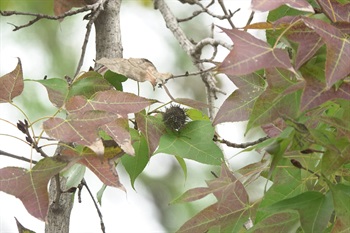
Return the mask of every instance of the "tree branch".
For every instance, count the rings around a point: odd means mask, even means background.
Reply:
[[[94,10],[99,3],[95,3],[97,4],[88,5],[78,9],[65,12],[64,14],[57,16],[52,16],[44,14],[32,13],[28,12],[8,11],[0,11],[0,14],[3,16],[22,15],[27,16],[31,16],[35,17],[34,19],[23,25],[19,26],[13,25],[14,24],[10,24],[14,26],[13,32],[32,25],[42,19],[54,20],[58,20],[63,19],[68,16],[76,15],[77,14],[91,10]]]
[[[213,139],[213,141],[219,142],[225,144],[230,147],[237,148],[247,148],[247,147],[255,145],[260,143],[270,138],[271,137],[266,136],[266,137],[259,138],[259,139],[252,142],[240,143],[233,143],[228,141],[224,139],[220,139],[215,135]]]
[[[37,162],[37,161],[30,159],[20,156],[15,155],[4,151],[0,150],[0,155],[2,155],[16,159],[31,163],[36,164]]]
[[[196,46],[188,39],[186,35],[180,27],[176,18],[171,11],[164,1],[165,0],[154,0],[154,5],[155,9],[159,9],[166,23],[167,28],[171,31],[179,43],[181,47],[187,54],[191,59],[193,63],[197,68],[197,69],[201,71],[205,70],[204,65],[200,61],[200,54],[196,53]],[[201,74],[201,77],[206,86],[207,92],[207,101],[209,105],[209,115],[212,120],[214,116],[214,99],[216,99],[216,92],[224,93],[216,86],[216,81],[210,72],[205,72]]]

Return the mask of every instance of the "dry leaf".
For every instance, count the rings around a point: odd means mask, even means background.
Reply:
[[[157,83],[162,83],[172,77],[172,74],[168,73],[159,73],[153,63],[146,59],[142,58],[131,58],[127,59],[119,58],[111,58],[113,59],[106,58],[102,58],[96,62],[105,66],[110,70],[114,72],[125,76],[136,81],[141,82],[150,81],[154,88]]]

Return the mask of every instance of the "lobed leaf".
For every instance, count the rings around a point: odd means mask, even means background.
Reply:
[[[249,211],[246,210],[249,203],[248,196],[243,185],[234,177],[225,164],[223,163],[220,177],[214,180],[207,182],[209,187],[218,200],[218,202],[208,207],[201,211],[183,225],[178,231],[182,233],[185,232],[205,232],[214,227],[218,227],[226,232],[237,232],[242,229],[243,223],[249,218]]]
[[[83,96],[75,96],[68,100],[66,104],[66,108],[69,113],[84,112],[92,110],[99,110],[117,114],[124,117],[130,113],[135,113],[140,111],[155,102],[154,100],[150,100],[130,93],[126,93],[115,90],[107,90],[98,92],[89,99]]]
[[[327,53],[325,71],[327,87],[329,88],[337,81],[342,79],[346,76],[350,74],[350,68],[349,64],[350,56],[350,41],[348,36],[335,27],[323,21],[317,19],[307,18],[302,19],[306,25],[314,30],[318,34],[320,35],[326,44],[327,48]]]
[[[159,147],[155,153],[165,153],[170,154],[184,158],[190,159],[202,163],[216,165],[220,165],[223,159],[223,155],[221,150],[212,140],[214,133],[214,129],[210,122],[206,121],[193,121],[188,123],[177,133],[171,133],[165,134],[160,138]]]
[[[321,6],[322,10],[332,22],[340,22],[338,21],[345,22],[350,22],[350,3],[344,4],[342,4],[336,0],[317,0],[318,4]]]
[[[279,68],[283,68],[295,72],[291,64],[287,51],[280,49],[276,48],[272,48],[265,42],[261,40],[256,38],[247,32],[236,29],[227,29],[221,28],[231,39],[234,43],[234,47],[218,68],[218,72],[219,71],[228,75],[238,76],[253,73],[253,72],[263,68],[271,68],[275,67]]]
[[[256,100],[259,96],[264,90],[265,83],[263,79],[257,74],[253,73],[253,74],[236,77],[234,76],[228,75],[230,79],[234,82],[238,89],[233,92],[224,102],[221,106],[213,122],[213,126],[224,122],[230,122],[243,121],[248,120],[254,104]]]
[[[4,75],[0,78],[0,103],[8,103],[12,102],[13,98],[20,95],[22,93],[24,86],[23,77],[23,73],[20,59],[18,57],[18,63],[15,69],[9,73]]]
[[[47,188],[50,179],[55,175],[59,173],[62,169],[66,167],[67,163],[56,160],[52,158],[47,157],[39,161],[31,170],[27,170],[22,168],[14,167],[7,167],[0,169],[0,191],[2,191],[12,195],[20,199],[29,213],[33,216],[43,221],[44,221],[47,215],[49,204],[49,200]]]

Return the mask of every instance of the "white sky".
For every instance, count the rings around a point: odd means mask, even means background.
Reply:
[[[167,38],[172,39],[170,32],[166,29],[159,12],[146,9],[133,2],[127,4],[123,4],[121,13],[122,35],[124,51],[124,57],[143,57],[152,61],[160,72],[171,72],[175,70],[171,65],[174,60],[169,44],[164,39],[164,32]],[[136,193],[130,186],[130,182],[123,169],[118,168],[121,175],[121,180],[128,191],[128,194],[113,188],[107,188],[102,200],[103,204],[101,208],[107,232],[165,232],[163,228],[157,221],[158,217],[150,196],[142,185],[136,181]],[[43,77],[41,68],[45,63],[44,56],[37,54],[35,46],[29,46],[31,42],[20,44],[13,43],[11,39],[17,33],[11,31],[12,27],[6,22],[13,22],[14,17],[10,18],[0,17],[0,74],[3,75],[11,71],[16,65],[17,61],[16,57],[21,57],[25,78]],[[44,223],[29,215],[20,200],[0,191],[0,233],[18,232],[14,219],[15,217],[26,227],[37,232],[44,232]],[[87,191],[83,190],[83,204],[75,203],[72,213],[71,222],[71,232],[100,232],[100,222],[91,200],[87,195]],[[23,139],[23,135],[12,126],[0,120],[0,144],[0,149],[16,154],[26,152],[28,156],[31,151],[25,144],[15,139],[1,135],[2,134],[14,134]],[[69,43],[74,50],[80,51],[82,39],[85,33],[85,22],[72,24],[62,21],[61,28],[62,43]],[[144,172],[158,176],[166,174],[167,165],[172,157],[154,156]],[[235,142],[240,142],[245,140],[237,128],[243,128],[244,124],[224,124],[217,129],[225,139]],[[239,7],[243,8],[233,19],[238,26],[244,25],[249,15],[249,1],[241,0],[226,1],[233,11]],[[0,118],[10,120],[15,124],[17,119],[23,119],[16,110],[8,104],[0,104]],[[101,183],[89,170],[86,179],[94,195],[100,189]],[[8,166],[21,166],[28,167],[27,163],[0,156],[0,168]],[[94,60],[94,42],[92,39],[89,43],[83,71],[91,65],[90,61]],[[198,177],[191,177],[191,172],[189,172],[186,186],[198,185]],[[251,162],[246,156],[241,155],[234,159],[241,162],[239,166],[235,161],[235,168],[242,166],[242,162],[247,163]],[[163,90],[156,90],[157,99],[167,98]],[[178,4],[176,0],[166,1],[174,8],[179,6],[184,7],[188,6]],[[142,86],[141,92],[152,91],[151,86],[146,84]],[[231,94],[233,85],[227,81],[226,92]],[[126,87],[126,91],[135,91],[136,85],[132,84]],[[237,150],[224,148],[228,155],[235,154]],[[194,162],[189,162],[190,168],[199,166]],[[218,102],[218,106],[226,97],[222,96]],[[199,182],[204,182],[205,177],[203,176]],[[229,26],[220,21],[221,26]],[[42,95],[47,95],[42,88]],[[210,27],[211,21],[206,25]],[[92,32],[91,38],[95,38]],[[253,139],[260,137],[256,135]]]

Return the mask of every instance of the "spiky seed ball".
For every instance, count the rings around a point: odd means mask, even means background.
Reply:
[[[183,127],[186,122],[187,115],[186,114],[184,109],[177,105],[172,105],[168,108],[167,108],[163,115],[163,121],[166,126],[167,127],[175,131],[177,131]]]

